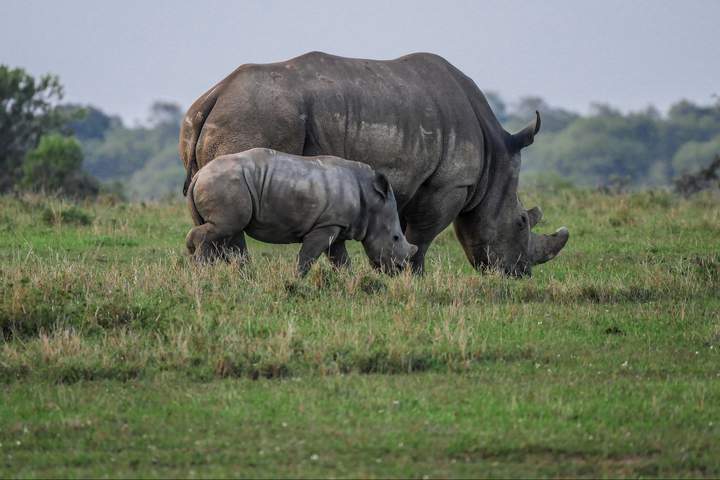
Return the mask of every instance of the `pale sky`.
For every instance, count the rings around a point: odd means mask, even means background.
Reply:
[[[605,102],[625,110],[639,110],[653,103],[662,110],[683,97],[705,104],[717,101],[713,94],[720,94],[720,0],[607,0],[591,2],[578,0],[518,1],[328,0],[281,1],[85,0],[0,0],[0,63],[23,67],[35,75],[48,72],[58,74],[66,88],[66,101],[94,104],[107,112],[121,115],[126,121],[145,120],[149,104],[156,99],[176,101],[184,107],[242,63],[263,63],[284,60],[312,50],[354,57],[387,59],[422,50],[442,55],[475,80],[481,89],[498,91],[509,102],[529,94],[541,95],[550,104],[584,112],[591,102]]]

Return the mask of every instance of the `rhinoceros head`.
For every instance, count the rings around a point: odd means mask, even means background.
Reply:
[[[383,174],[378,172],[374,176],[372,183],[372,190],[365,198],[369,212],[366,234],[362,242],[371,264],[374,268],[382,270],[390,274],[397,274],[417,251],[417,246],[409,243],[403,233],[398,215],[396,200],[390,182]]]
[[[517,134],[506,134],[501,147],[494,158],[495,168],[491,169],[493,177],[488,179],[487,191],[481,203],[474,209],[458,217],[455,223],[455,230],[469,260],[478,269],[498,269],[509,275],[516,276],[531,275],[532,266],[546,262],[555,257],[568,241],[569,235],[567,228],[563,227],[550,235],[537,234],[531,231],[542,217],[542,211],[537,207],[526,210],[518,198],[517,191],[520,167],[520,150],[533,143],[534,137],[540,127],[540,116],[536,111],[536,119]]]

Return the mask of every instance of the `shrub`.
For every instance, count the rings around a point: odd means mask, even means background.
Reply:
[[[75,206],[71,206],[66,208],[62,208],[58,210],[54,210],[48,207],[43,210],[42,216],[43,222],[49,225],[62,224],[66,224],[86,226],[92,224],[92,217],[81,209]]]
[[[57,134],[43,136],[37,148],[26,155],[23,165],[23,177],[21,183],[23,187],[31,190],[58,193],[76,197],[85,197],[98,195],[99,187],[97,181],[86,173],[81,170],[83,155],[80,144],[73,138],[67,137]]]

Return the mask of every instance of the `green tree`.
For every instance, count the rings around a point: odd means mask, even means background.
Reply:
[[[106,133],[113,128],[120,127],[122,123],[119,117],[106,114],[99,109],[91,105],[83,106],[75,104],[68,104],[58,107],[69,116],[72,117],[67,126],[70,132],[81,142],[89,140],[99,140],[104,138]]]
[[[720,136],[720,102],[709,106],[700,106],[686,100],[682,100],[673,105],[668,112],[667,119],[663,124],[662,139],[662,146],[668,157],[673,158],[672,165],[672,174],[677,175],[700,166],[704,162],[709,162],[713,154],[712,149],[713,138]],[[710,150],[710,155],[706,156],[708,152],[701,152],[704,148]],[[697,160],[692,160],[693,156]]]
[[[658,120],[653,112],[644,112],[625,115],[606,106],[596,106],[592,116],[578,118],[556,134],[544,138],[532,147],[532,170],[542,171],[547,170],[554,171],[579,183],[590,184],[606,184],[614,178],[621,177],[637,185],[657,183],[658,170],[653,168],[657,161],[669,162],[667,158],[663,159],[658,147],[660,143]],[[668,181],[663,177],[660,181]]]
[[[683,144],[677,151],[672,159],[672,166],[676,174],[680,174],[689,173],[708,166],[716,155],[720,155],[720,133],[718,135],[709,140],[704,142],[696,141],[690,141]]]
[[[10,189],[18,180],[21,174],[21,165],[26,153],[35,147],[44,134],[61,129],[68,119],[64,113],[57,109],[56,104],[63,97],[63,90],[57,76],[45,75],[36,79],[20,68],[11,68],[5,65],[0,65],[0,192]]]
[[[579,117],[576,113],[560,108],[552,107],[541,98],[533,96],[522,97],[507,117],[507,126],[508,131],[516,131],[524,127],[528,122],[534,118],[536,110],[540,112],[542,125],[541,129],[543,133],[557,132],[563,129]]]
[[[157,199],[172,195],[179,196],[181,192],[177,187],[184,181],[185,171],[178,157],[177,146],[173,143],[168,145],[151,158],[142,168],[134,173],[129,182],[128,189],[132,195],[140,198]]]
[[[83,142],[83,148],[86,160],[85,168],[93,175],[102,181],[115,180],[126,180],[136,171],[142,168],[148,159],[152,157],[159,147],[145,127],[128,128],[120,126],[108,130],[103,139],[91,140]]]
[[[173,103],[158,101],[151,105],[147,124],[127,128],[119,120],[111,124],[101,137],[97,135],[92,138],[81,138],[85,159],[84,167],[93,175],[103,181],[118,181],[124,183],[128,192],[135,197],[148,198],[158,198],[177,191],[177,185],[182,183],[184,176],[184,170],[178,157],[177,146],[180,124],[183,114],[181,107]]]
[[[83,153],[80,144],[73,137],[65,137],[59,134],[49,134],[41,138],[38,146],[27,154],[22,166],[23,175],[21,185],[26,188],[37,191],[52,192],[58,192],[73,196],[85,196],[96,194],[98,189],[96,182],[90,177],[82,172]]]
[[[183,111],[179,105],[173,102],[159,101],[154,101],[150,108],[150,113],[149,122],[154,126],[165,124],[174,125],[177,129],[183,116]]]

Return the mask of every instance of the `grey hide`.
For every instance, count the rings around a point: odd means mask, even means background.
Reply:
[[[314,261],[325,252],[336,267],[348,267],[350,261],[343,243],[347,240],[361,241],[372,265],[394,274],[416,253],[417,247],[408,243],[400,226],[395,198],[389,182],[382,174],[376,173],[367,165],[330,156],[302,157],[260,148],[219,157],[198,172],[189,186],[188,203],[196,226],[188,234],[186,240],[188,251],[202,262],[224,253],[225,247],[235,247],[243,257],[247,254],[244,232],[260,241],[279,244],[303,243],[298,258],[298,273],[305,276]]]
[[[540,218],[540,210],[525,211],[517,196],[521,149],[532,144],[541,124],[539,114],[526,128],[515,134],[507,133],[498,122],[481,91],[473,81],[440,56],[426,53],[411,54],[391,61],[352,59],[314,52],[284,62],[242,65],[202,96],[188,110],[181,129],[179,148],[187,173],[186,189],[193,174],[216,157],[258,146],[303,155],[334,155],[368,164],[389,178],[396,196],[400,220],[408,240],[419,247],[411,261],[415,272],[422,272],[426,252],[433,239],[452,222],[469,261],[478,269],[498,268],[510,275],[530,274],[531,266],[554,258],[570,237],[565,227],[550,235],[537,235],[530,230]]]

